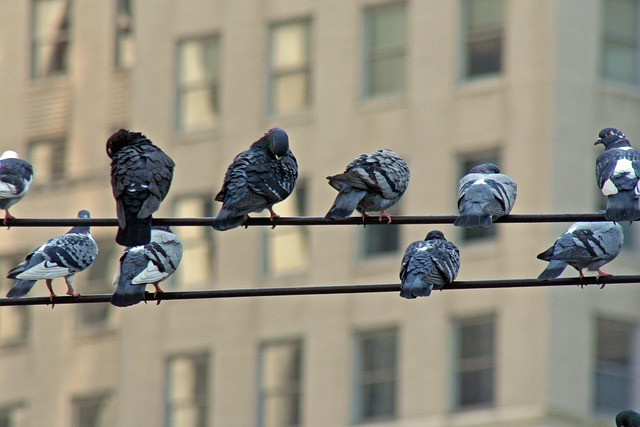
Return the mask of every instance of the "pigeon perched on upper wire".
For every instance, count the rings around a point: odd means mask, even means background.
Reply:
[[[7,298],[17,298],[26,295],[38,280],[44,279],[52,301],[55,294],[52,288],[52,280],[59,277],[63,277],[67,286],[67,295],[74,296],[79,296],[72,285],[75,274],[88,268],[93,262],[98,253],[98,247],[91,235],[89,226],[75,226],[64,235],[50,239],[41,246],[30,253],[23,262],[9,271],[7,277],[18,280],[7,293]],[[90,218],[90,212],[82,209],[78,214],[77,218]]]
[[[459,181],[458,198],[458,205],[459,215],[454,222],[455,226],[470,228],[491,226],[495,220],[509,214],[515,204],[517,193],[517,183],[507,175],[500,173],[500,169],[495,164],[485,163],[474,167]]]
[[[152,214],[158,210],[161,203],[167,195],[171,184],[175,164],[172,159],[156,146],[142,133],[121,129],[109,137],[106,147],[107,154],[112,159],[111,166],[111,184],[117,207],[118,229],[116,237],[116,243],[128,247],[143,245],[149,243],[151,236],[151,228]]]
[[[629,141],[620,130],[613,128],[605,128],[600,131],[599,138],[593,145],[604,144],[605,150],[596,158],[596,177],[597,183],[602,192],[607,198],[607,204],[605,214],[606,219],[612,221],[632,221],[640,219],[640,206],[639,202],[640,192],[640,152],[632,147]]]
[[[27,193],[33,180],[34,174],[32,165],[27,161],[18,158],[18,154],[13,151],[5,151],[0,157],[0,209],[5,209],[5,214],[3,222],[7,226],[7,219],[15,219],[9,212],[9,208],[21,200]]]
[[[558,277],[569,264],[579,272],[580,281],[584,278],[583,269],[598,272],[599,277],[610,276],[600,268],[616,258],[621,251],[624,238],[622,227],[617,223],[608,221],[604,222],[593,221],[591,222],[577,222],[570,226],[568,230],[561,235],[550,248],[539,254],[536,258],[550,262],[545,270],[539,275],[537,279],[546,280]]]
[[[640,414],[632,410],[624,410],[617,414],[615,419],[616,423],[616,427],[640,427]]]
[[[151,242],[145,245],[127,248],[120,259],[120,266],[113,280],[113,284],[117,286],[110,303],[115,306],[124,307],[136,304],[143,300],[147,283],[155,287],[154,295],[162,291],[159,286],[159,282],[165,280],[175,272],[182,258],[183,248],[181,241],[171,230],[168,226],[153,226],[151,233]]]
[[[413,299],[419,296],[429,296],[433,288],[440,289],[455,280],[460,267],[460,256],[459,249],[452,243],[446,240],[443,233],[437,230],[433,230],[428,233],[425,240],[413,242],[406,249],[401,264],[400,274],[401,284],[400,296],[409,299]]]
[[[289,147],[289,139],[287,134],[282,128],[272,128],[246,150],[237,155],[226,171],[222,187],[214,199],[223,203],[222,207],[213,222],[213,228],[220,231],[236,228],[244,223],[251,212],[259,212],[265,209],[269,211],[271,220],[278,216],[273,210],[273,205],[286,199],[293,191],[298,175],[298,167],[296,159]]]
[[[364,221],[367,212],[379,212],[379,221],[385,216],[390,224],[393,220],[386,210],[398,202],[407,188],[410,177],[410,172],[406,161],[389,149],[383,149],[370,154],[361,154],[348,164],[344,172],[340,174],[327,177],[329,184],[339,192],[332,206],[324,218],[331,219],[348,218],[354,210],[360,212]]]

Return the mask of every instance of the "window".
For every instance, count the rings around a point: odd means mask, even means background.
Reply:
[[[64,74],[68,71],[68,67],[70,43],[70,20],[71,0],[32,0],[32,41],[31,76],[35,79]]]
[[[265,230],[264,237],[264,271],[266,275],[279,276],[290,274],[303,273],[309,264],[309,240],[307,227],[277,227],[273,229]],[[307,194],[307,186],[304,180],[298,179],[294,192],[286,199],[274,207],[278,214],[284,217],[301,216],[306,216]]]
[[[72,402],[73,420],[72,427],[108,427],[114,425],[115,420],[113,418],[114,408],[110,407],[109,394],[103,393],[97,395],[86,397],[75,398]]]
[[[269,96],[269,104],[268,109],[270,114],[279,114],[302,110],[309,107],[311,95],[310,82],[311,78],[310,63],[310,20],[299,21],[276,24],[271,26],[269,38],[270,42]]]
[[[364,258],[394,254],[398,251],[400,238],[400,225],[392,223],[387,225],[387,219],[383,218],[380,225],[368,225],[361,230],[361,245],[361,253]],[[400,214],[400,209],[398,204],[393,207],[386,210],[392,217]]]
[[[208,357],[205,353],[197,355],[179,355],[170,357],[167,362],[166,405],[166,427],[203,427],[207,426],[208,396]]]
[[[500,73],[502,68],[504,20],[503,0],[463,0],[464,53],[463,58],[463,74],[465,78],[469,78]]]
[[[183,255],[180,267],[174,274],[176,281],[181,289],[197,289],[210,288],[213,279],[214,245],[213,232],[210,227],[181,227],[178,233],[183,245]],[[180,218],[207,217],[213,216],[213,202],[210,195],[193,195],[189,196],[181,196],[175,200],[174,209],[175,216]]]
[[[603,15],[603,36],[601,66],[601,72],[604,79],[616,82],[634,84],[640,83],[640,76],[638,70],[638,65],[640,44],[638,28],[640,5],[638,0],[605,0]]]
[[[364,13],[364,79],[363,94],[365,98],[369,98],[402,93],[405,87],[406,47],[407,42],[406,27],[406,6],[404,2],[367,8]]]
[[[26,410],[24,406],[20,405],[15,405],[8,407],[0,408],[0,427],[26,427],[28,426]]]
[[[398,363],[397,350],[397,331],[393,329],[357,333],[356,338],[355,358],[354,422],[359,423],[391,419],[396,416],[397,367]]]
[[[119,266],[120,247],[111,239],[97,242],[99,249],[99,254],[95,259],[90,268],[80,276],[82,281],[78,282],[78,276],[76,276],[75,283],[82,283],[82,289],[81,293],[92,294],[106,294],[113,293],[114,287],[112,284],[113,278]],[[110,304],[81,304],[76,307],[76,327],[80,330],[105,328],[109,326],[110,315],[112,311]]]
[[[485,317],[459,320],[454,323],[454,397],[454,409],[458,410],[473,409],[480,407],[485,407],[493,405],[495,392],[494,387],[495,356],[494,317]]]
[[[293,427],[301,425],[302,362],[302,345],[300,341],[293,341],[289,342],[269,343],[262,345],[260,352],[259,414],[259,427],[278,427],[282,426]]]
[[[218,124],[220,111],[219,101],[220,81],[220,47],[219,36],[208,36],[207,37],[187,39],[178,43],[178,70],[177,119],[176,126],[179,131],[190,131],[211,128]]]
[[[134,40],[134,28],[133,5],[133,0],[116,0],[115,33],[115,45],[114,64],[115,68],[120,70],[129,69],[134,65],[136,55]]]
[[[639,348],[638,328],[633,324],[606,319],[596,319],[596,350],[594,404],[596,411],[607,413],[616,413],[626,408],[636,406],[637,398],[634,394],[637,387],[634,380],[637,376]]]
[[[36,183],[52,183],[63,179],[66,174],[66,167],[65,163],[66,153],[66,144],[64,139],[48,139],[44,140],[33,141],[29,144],[27,157],[37,174],[37,178]]]
[[[26,306],[5,306],[0,311],[0,345],[9,345],[19,343],[24,343],[27,339],[30,328],[30,309]],[[15,255],[11,256],[3,256],[0,260],[0,266],[1,270],[4,274],[24,260],[24,255]],[[6,279],[2,288],[2,298],[15,282],[15,281]]]
[[[459,159],[459,170],[458,174],[460,179],[465,175],[475,166],[486,163],[492,163],[498,165],[500,168],[500,157],[497,150],[495,150],[462,155]],[[465,242],[479,241],[497,237],[497,228],[495,225],[490,227],[468,228],[459,228],[462,240]],[[458,182],[456,182],[456,193],[458,188]]]

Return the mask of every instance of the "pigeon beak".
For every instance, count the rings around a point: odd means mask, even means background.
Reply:
[[[597,139],[599,140],[595,141],[594,145],[601,144],[603,143],[602,139]]]

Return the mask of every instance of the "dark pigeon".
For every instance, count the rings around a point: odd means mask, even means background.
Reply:
[[[475,166],[459,181],[458,200],[459,215],[454,222],[455,226],[470,228],[491,226],[495,220],[510,213],[515,203],[517,194],[517,184],[509,176],[502,174],[497,166],[490,163]]]
[[[128,247],[143,245],[149,243],[151,235],[152,214],[158,210],[161,203],[167,195],[171,184],[175,164],[173,160],[141,133],[121,129],[109,137],[106,147],[107,153],[112,160],[111,165],[111,184],[117,207],[117,215],[119,226],[116,238],[118,244]]]
[[[138,304],[144,297],[146,285],[150,284],[155,287],[154,295],[162,291],[158,284],[173,274],[178,267],[182,257],[183,249],[180,239],[166,226],[153,226],[151,233],[151,242],[145,245],[127,248],[120,259],[120,267],[114,278],[113,284],[117,286],[110,303],[115,306],[124,307]]]
[[[9,213],[9,208],[19,202],[27,193],[33,180],[34,174],[32,165],[28,162],[18,158],[17,152],[11,151],[5,151],[0,157],[0,209],[5,209],[5,214],[3,223],[7,226],[7,220],[15,218]]]
[[[458,248],[452,243],[446,240],[442,232],[435,230],[428,232],[425,240],[413,242],[406,249],[401,264],[400,274],[401,284],[400,297],[411,299],[421,296],[429,296],[433,288],[440,289],[455,280],[460,267],[460,254]]]
[[[617,414],[615,419],[616,423],[616,427],[640,427],[640,414],[632,410],[624,410]]]
[[[640,192],[639,178],[640,174],[640,151],[632,148],[629,141],[622,132],[614,128],[606,128],[600,131],[598,140],[594,144],[604,144],[605,150],[596,158],[596,178],[598,186],[607,198],[607,204],[605,214],[606,219],[612,221],[632,221],[640,219],[640,206],[639,202]]]
[[[272,128],[257,141],[252,144],[249,149],[237,155],[226,171],[222,188],[214,199],[223,203],[222,207],[213,222],[213,228],[220,231],[232,229],[243,224],[251,212],[259,212],[265,209],[269,211],[271,220],[278,216],[272,209],[273,205],[286,199],[293,191],[298,175],[297,161],[289,147],[289,141],[287,133],[282,128]]]
[[[559,277],[568,265],[574,267],[579,273],[580,280],[584,279],[583,270],[596,271],[600,277],[609,275],[601,270],[601,267],[616,258],[621,251],[624,238],[622,228],[619,224],[612,222],[595,222],[578,222],[574,224],[556,240],[553,246],[538,255],[538,259],[550,262],[545,270],[537,277],[541,280],[548,280]]]
[[[410,172],[406,161],[389,149],[383,149],[370,154],[361,154],[347,166],[343,173],[327,177],[329,184],[339,192],[333,204],[325,218],[330,219],[339,219],[349,217],[355,209],[365,218],[367,212],[379,212],[379,220],[384,216],[390,224],[393,220],[386,210],[398,202],[407,188],[410,177]]]
[[[55,294],[52,288],[52,280],[59,277],[63,277],[67,286],[67,295],[74,296],[81,295],[73,289],[72,283],[75,274],[86,269],[93,263],[98,252],[98,247],[91,235],[89,226],[75,226],[63,235],[49,240],[41,246],[30,253],[23,262],[9,271],[7,278],[18,280],[7,293],[7,298],[18,298],[27,294],[38,280],[45,279],[52,301]],[[90,218],[90,213],[82,209],[78,214],[78,218]]]

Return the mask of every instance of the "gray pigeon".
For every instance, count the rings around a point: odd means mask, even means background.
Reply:
[[[603,272],[600,268],[614,259],[621,251],[624,238],[622,228],[618,223],[610,222],[578,222],[574,224],[556,240],[553,246],[538,255],[537,258],[549,262],[545,270],[537,278],[541,280],[548,280],[558,277],[569,264],[578,271],[581,281],[584,276],[582,270],[586,268],[591,271],[597,271],[600,277],[610,275]]]
[[[182,258],[183,248],[181,241],[171,230],[168,226],[153,226],[151,233],[151,242],[145,245],[127,248],[120,259],[120,267],[114,278],[113,284],[117,286],[110,303],[115,306],[124,307],[136,304],[143,300],[146,285],[151,283],[155,288],[155,294],[162,292],[158,283],[166,279],[176,271]]]
[[[470,228],[491,226],[495,220],[510,213],[515,203],[517,194],[517,184],[509,176],[502,174],[497,166],[490,163],[475,166],[459,181],[458,200],[459,215],[454,222],[455,226]]]
[[[141,133],[121,129],[109,137],[106,147],[107,154],[111,159],[111,182],[113,194],[117,204],[117,216],[119,225],[116,237],[116,243],[128,247],[143,245],[149,243],[151,235],[152,214],[157,211],[168,192],[171,184],[175,164],[173,160]]]
[[[339,192],[333,204],[325,218],[330,219],[348,218],[355,209],[365,218],[367,212],[379,212],[379,220],[384,216],[390,224],[392,218],[385,210],[397,203],[407,188],[410,177],[410,172],[406,161],[389,149],[383,149],[370,154],[361,154],[348,165],[343,173],[327,177],[329,184]]]
[[[640,152],[631,147],[630,143],[622,132],[614,128],[606,128],[600,131],[598,140],[594,144],[604,144],[605,150],[596,158],[596,177],[597,183],[602,192],[607,198],[607,204],[605,214],[606,219],[612,221],[632,221],[640,219],[640,185],[639,181],[640,173]]]
[[[624,410],[617,414],[615,419],[616,423],[616,427],[640,427],[640,414],[632,410]]]
[[[272,128],[257,141],[252,144],[249,149],[237,155],[226,171],[222,188],[214,199],[223,203],[222,207],[213,222],[213,228],[220,231],[232,229],[243,224],[251,212],[259,212],[265,209],[269,211],[271,220],[278,216],[272,209],[273,205],[286,199],[293,191],[298,175],[298,167],[296,159],[290,149],[288,135],[282,128]]]
[[[21,200],[27,193],[33,180],[34,175],[32,165],[28,162],[18,158],[17,152],[11,151],[5,151],[0,157],[0,209],[5,209],[5,214],[3,223],[6,225],[8,219],[15,219],[9,212],[9,208]]]
[[[17,298],[26,295],[38,280],[45,279],[52,301],[55,294],[52,288],[52,279],[60,277],[64,277],[68,289],[66,294],[74,297],[80,295],[72,286],[74,275],[88,268],[93,262],[98,252],[98,247],[91,235],[89,226],[75,226],[63,235],[49,240],[29,254],[23,262],[9,271],[7,278],[18,280],[7,293],[7,298]],[[82,209],[78,214],[78,218],[90,218],[90,212]]]
[[[406,249],[401,264],[400,274],[401,284],[400,296],[409,299],[413,299],[419,296],[429,296],[433,288],[440,289],[455,280],[460,267],[460,254],[458,248],[452,243],[446,240],[442,232],[434,229],[428,233],[425,240],[413,242]]]

